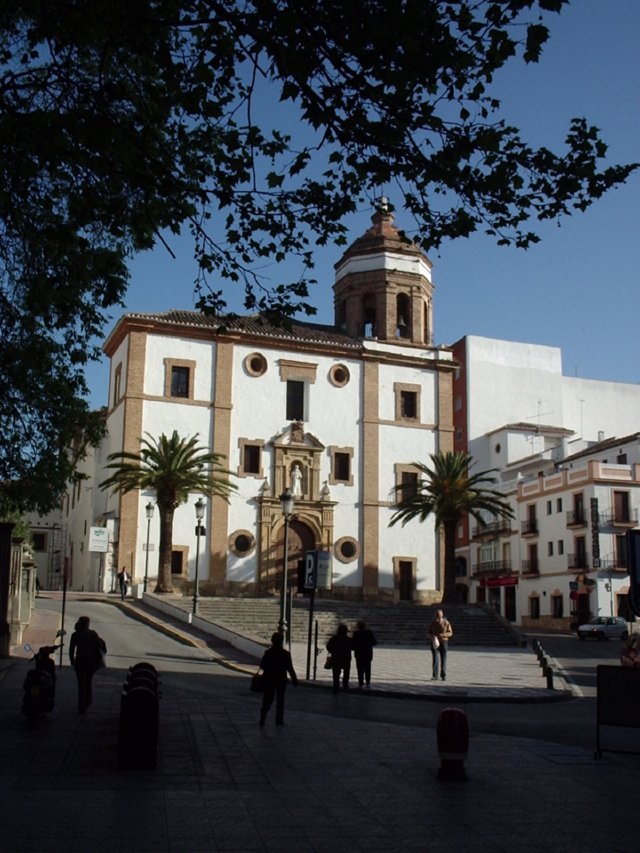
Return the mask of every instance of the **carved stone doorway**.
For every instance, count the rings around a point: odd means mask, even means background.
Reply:
[[[293,519],[289,525],[287,573],[287,588],[297,588],[297,578],[298,562],[303,559],[306,551],[317,547],[314,533],[305,523],[297,519]],[[284,558],[284,525],[281,531],[276,550],[276,562],[275,585],[276,592],[282,588],[282,574]]]

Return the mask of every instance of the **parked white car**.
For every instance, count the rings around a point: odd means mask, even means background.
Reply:
[[[600,640],[615,638],[616,639],[627,640],[629,633],[627,623],[623,617],[597,617],[577,628],[577,635],[581,641],[587,638],[594,638]]]

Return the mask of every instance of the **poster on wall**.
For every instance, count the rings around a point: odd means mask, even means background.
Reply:
[[[105,527],[90,527],[89,536],[89,551],[92,552],[106,553],[108,550],[109,539],[108,534],[108,529]]]

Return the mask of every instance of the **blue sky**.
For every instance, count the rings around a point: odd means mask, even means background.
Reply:
[[[436,289],[434,305],[434,343],[447,345],[468,334],[561,347],[565,375],[640,383],[639,311],[640,265],[640,175],[635,173],[623,187],[611,191],[584,214],[577,214],[556,225],[535,226],[542,242],[525,251],[498,247],[484,235],[445,243],[437,252],[430,252]],[[506,120],[520,127],[527,142],[560,150],[571,117],[584,116],[603,131],[612,163],[640,162],[640,0],[575,0],[561,15],[551,15],[551,37],[537,66],[513,61],[496,81],[496,94],[502,101]],[[162,246],[135,259],[124,311],[162,311],[174,308],[192,309],[194,269],[188,240],[171,245],[178,257],[173,260]],[[310,298],[318,310],[315,321],[333,323],[333,266],[344,249],[329,246],[317,252],[315,276],[319,281]],[[105,363],[92,365],[87,372],[94,407],[107,403],[107,369]],[[350,239],[356,239],[369,226],[371,210],[363,209],[349,221]],[[398,208],[395,222],[410,233],[412,223]],[[241,310],[241,302],[228,298],[231,306]]]

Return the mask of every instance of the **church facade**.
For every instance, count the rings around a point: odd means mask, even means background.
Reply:
[[[288,530],[287,569],[294,586],[298,562],[309,549],[323,551],[330,567],[325,595],[351,599],[429,602],[439,600],[441,548],[432,521],[389,528],[398,487],[410,487],[417,475],[413,462],[427,462],[431,453],[453,449],[452,385],[455,366],[451,349],[432,345],[433,287],[430,261],[420,249],[402,239],[384,207],[375,214],[370,229],[347,249],[335,269],[335,324],[331,326],[301,322],[278,328],[257,317],[243,317],[227,322],[192,311],[123,315],[103,346],[111,364],[106,442],[100,454],[139,450],[141,435],[156,438],[161,434],[198,435],[200,445],[222,455],[237,487],[228,504],[220,498],[206,499],[203,537],[195,538],[195,494],[175,513],[172,564],[173,585],[186,591],[193,585],[197,553],[202,594],[233,595],[276,594],[282,586],[285,528],[280,496],[288,487],[295,499]],[[112,529],[111,565],[101,574],[104,589],[116,568],[125,565],[138,582],[146,569],[152,584],[157,572],[158,520],[148,521],[145,508],[155,500],[152,492],[105,495],[102,516]]]

